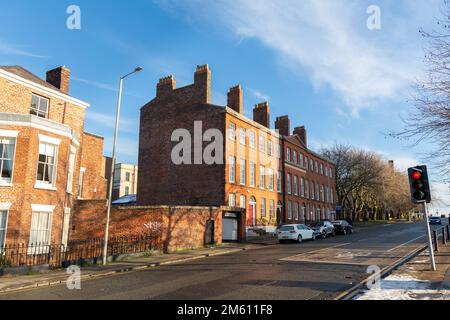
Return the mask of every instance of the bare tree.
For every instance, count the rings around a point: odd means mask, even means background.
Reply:
[[[409,183],[406,174],[397,171],[388,164],[379,154],[343,145],[336,145],[327,149],[323,149],[321,153],[335,164],[336,189],[338,198],[338,202],[342,209],[342,216],[347,217],[353,220],[362,218],[365,219],[377,219],[385,216],[386,212],[391,212],[397,215],[398,217],[403,216],[413,207],[410,201],[409,188]]]
[[[428,32],[421,30],[420,32],[427,42],[428,46],[425,50],[425,56],[424,60],[426,75],[424,79],[417,82],[414,87],[415,91],[412,101],[415,107],[415,112],[405,120],[405,127],[403,131],[389,133],[393,137],[413,141],[413,144],[418,144],[425,141],[430,143],[433,146],[427,160],[428,160],[438,169],[445,180],[450,180],[450,0],[445,0],[442,12],[442,18],[436,20],[439,31],[435,30]]]

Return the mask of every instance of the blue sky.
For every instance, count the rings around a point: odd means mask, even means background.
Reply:
[[[0,65],[21,65],[44,78],[45,71],[59,65],[67,65],[72,71],[71,94],[92,104],[87,113],[86,130],[105,136],[105,154],[111,153],[118,77],[141,65],[144,70],[125,81],[118,161],[137,162],[139,108],[154,97],[156,83],[160,77],[173,73],[179,87],[191,83],[196,65],[208,63],[212,69],[213,103],[225,104],[227,88],[239,83],[244,87],[245,115],[251,116],[253,104],[269,99],[272,121],[276,116],[289,114],[292,126],[307,125],[310,147],[316,150],[336,142],[349,144],[379,152],[403,169],[421,162],[424,145],[411,149],[407,143],[386,138],[383,133],[403,127],[400,117],[408,114],[413,107],[407,102],[413,80],[422,77],[423,40],[418,33],[419,28],[432,29],[443,0],[320,0],[298,1],[282,0],[252,1],[236,0],[230,1],[173,0],[95,1],[73,0],[17,1],[0,1]],[[74,4],[81,8],[81,30],[66,29],[67,7]],[[369,30],[366,25],[368,6],[374,4],[381,8],[381,30]],[[434,191],[445,203],[436,203],[434,208],[450,205],[449,186],[435,181]],[[435,180],[440,178],[432,173]]]

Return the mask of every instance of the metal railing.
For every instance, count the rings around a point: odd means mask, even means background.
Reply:
[[[3,249],[0,247],[0,268],[5,267],[14,267],[40,265],[48,265],[53,268],[63,267],[68,264],[78,264],[85,260],[101,258],[102,254],[103,238],[95,238],[82,241],[72,241],[65,244],[22,243],[14,244],[6,244]],[[127,254],[140,253],[152,250],[162,250],[161,232],[154,231],[150,234],[118,237],[111,238],[108,243],[107,255],[113,257],[118,255]]]

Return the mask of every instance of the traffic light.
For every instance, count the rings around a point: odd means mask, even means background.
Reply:
[[[431,196],[429,183],[428,179],[427,168],[426,166],[416,166],[408,169],[408,173],[410,185],[411,195],[412,202],[416,204],[419,203],[425,203],[423,202],[430,203],[431,201]]]

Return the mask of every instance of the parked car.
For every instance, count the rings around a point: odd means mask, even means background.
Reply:
[[[343,220],[338,220],[332,222],[336,234],[344,234],[342,235],[352,234],[353,232],[353,227],[347,221]]]
[[[281,243],[287,240],[291,240],[296,241],[300,243],[304,240],[315,240],[316,236],[314,230],[305,225],[301,224],[292,224],[288,225],[284,225],[279,228],[277,234],[279,243]]]
[[[440,217],[438,217],[432,216],[434,217],[430,217],[429,220],[429,224],[432,225],[442,225],[442,221]]]
[[[321,236],[324,240],[328,235],[335,236],[335,229],[332,223],[328,221],[321,221],[311,225],[311,227],[315,232],[316,236]]]

